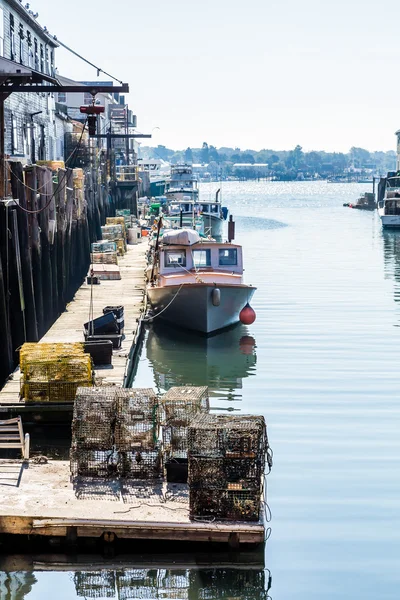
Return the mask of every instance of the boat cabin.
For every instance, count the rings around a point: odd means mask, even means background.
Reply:
[[[193,174],[191,166],[187,165],[175,165],[171,167],[171,173],[169,186],[169,190],[181,190],[186,189],[193,190],[197,190],[197,178]]]
[[[241,283],[243,271],[242,246],[227,243],[207,242],[202,241],[190,246],[176,245],[161,245],[160,250],[159,274],[161,285],[169,283],[195,283],[200,277],[203,282],[222,283],[234,279],[236,284]]]
[[[378,208],[384,209],[384,214],[388,216],[400,216],[400,177],[389,177],[386,181],[386,185],[385,196],[384,200],[378,201]]]

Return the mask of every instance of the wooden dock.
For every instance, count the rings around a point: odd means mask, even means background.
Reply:
[[[113,351],[112,366],[95,368],[96,384],[101,385],[123,385],[130,369],[139,332],[139,320],[142,314],[145,290],[144,279],[145,255],[147,248],[147,243],[143,242],[136,245],[128,245],[127,253],[119,259],[119,266],[121,274],[121,280],[102,280],[100,284],[92,286],[93,296],[93,317],[101,316],[106,305],[123,305],[125,322],[124,337],[121,348]],[[45,335],[39,342],[84,342],[83,324],[89,320],[89,315],[91,288],[85,281],[65,310]],[[12,376],[0,392],[0,413],[8,416],[17,415],[62,412],[72,412],[72,404],[64,403],[38,402],[26,402],[20,399],[21,376],[20,370],[16,369]]]
[[[83,480],[77,483],[71,483],[69,461],[50,461],[46,464],[24,463],[18,461],[0,460],[0,534],[30,535],[69,538],[104,538],[109,541],[120,539],[162,540],[196,542],[218,542],[237,547],[241,544],[261,544],[264,540],[265,531],[263,522],[240,522],[190,521],[188,491],[187,485],[160,482],[119,480]]]

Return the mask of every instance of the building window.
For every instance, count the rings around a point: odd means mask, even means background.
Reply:
[[[18,30],[19,38],[19,51],[20,63],[23,64],[25,59],[24,54],[24,40],[25,38],[23,26],[20,22],[19,27],[19,32]]]
[[[40,70],[43,74],[44,70],[44,51],[43,44],[40,44]]]
[[[15,35],[15,31],[14,28],[15,26],[14,21],[14,17],[11,13],[10,16],[10,54],[11,60],[15,60],[16,58]]]
[[[50,66],[51,70],[50,74],[53,78],[55,75],[55,71],[54,54],[54,50],[51,50],[50,55]]]
[[[89,105],[93,103],[93,97],[91,93],[85,92],[84,93],[84,103],[85,105]]]
[[[57,101],[60,103],[66,104],[66,93],[64,92],[58,92],[57,97]]]
[[[31,68],[34,68],[34,56],[32,46],[32,39],[31,32],[28,31],[26,35],[27,39],[28,62],[28,66]]]
[[[45,71],[47,75],[50,75],[50,71],[49,56],[49,50],[47,46],[46,45],[45,52]]]
[[[39,61],[38,46],[38,42],[36,38],[34,38],[34,67],[36,71],[39,71]]]
[[[211,250],[209,249],[203,249],[201,250],[194,250],[193,253],[193,263],[195,267],[210,267],[211,265]]]

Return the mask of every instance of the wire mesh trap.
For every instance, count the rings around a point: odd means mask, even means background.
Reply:
[[[190,493],[190,515],[192,519],[201,518],[259,521],[262,489],[266,453],[268,446],[265,421],[263,417],[243,415],[239,416],[213,415],[204,414],[194,418],[188,429],[188,477]]]
[[[118,450],[128,452],[151,450],[155,449],[158,442],[159,431],[158,400],[154,392],[151,388],[139,388],[135,389],[118,389],[116,392],[116,407],[117,413],[115,427],[115,443]]]
[[[115,598],[115,594],[116,584],[114,571],[105,571],[79,572],[74,573],[74,583],[77,596],[85,598]]]
[[[113,264],[118,265],[118,260],[117,253],[116,251],[114,252],[95,252],[91,253],[91,264]]]
[[[259,460],[245,458],[243,459],[237,459],[213,457],[201,457],[191,456],[189,462],[189,467],[188,480],[191,488],[212,487],[217,489],[248,490],[246,489],[259,490],[262,484],[263,466],[263,462]]]
[[[119,455],[114,449],[100,450],[91,450],[80,447],[71,446],[70,455],[70,463],[71,473],[73,478],[80,477],[109,478],[118,477],[118,467],[120,459]]]
[[[87,388],[79,387],[77,391],[75,399],[72,426],[72,442],[75,447],[81,449],[106,450],[112,448],[114,443],[113,426],[116,416],[116,405],[115,392],[110,388]]]
[[[124,478],[139,479],[157,479],[163,477],[163,466],[161,449],[157,448],[153,450],[140,450],[125,452],[120,452],[120,458],[118,468],[119,475]]]
[[[198,489],[190,488],[189,510],[191,519],[196,520],[206,518],[210,518],[218,520],[245,521],[259,521],[261,506],[261,499],[260,490],[224,490],[206,487]]]
[[[91,356],[84,352],[84,347],[82,343],[72,344],[63,343],[41,344],[33,344],[29,343],[23,345],[20,351],[21,385],[21,397],[28,401],[73,402],[78,386],[91,386],[93,382],[93,370]]]
[[[115,252],[117,251],[117,247],[116,242],[103,240],[98,242],[92,243],[91,248],[92,253],[109,253]]]
[[[217,456],[235,458],[264,458],[268,447],[268,442],[264,417],[260,416],[246,415],[235,416],[203,414],[195,417],[190,425],[188,433],[188,448],[190,454],[201,456]]]
[[[163,411],[163,419],[166,425],[183,426],[187,426],[192,418],[199,413],[208,413],[209,409],[209,392],[208,387],[204,386],[200,387],[190,386],[183,386],[179,387],[173,387],[168,390],[166,394],[162,397],[161,404]]]
[[[162,431],[163,445],[163,450],[168,457],[179,458],[187,458],[187,453],[188,445],[187,438],[188,428],[179,426],[164,426]]]

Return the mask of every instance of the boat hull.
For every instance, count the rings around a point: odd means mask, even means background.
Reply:
[[[211,333],[238,323],[240,311],[251,300],[256,288],[245,285],[184,284],[180,286],[167,286],[160,288],[148,286],[147,293],[150,305],[154,313],[154,317],[187,329],[198,331],[206,334]],[[214,305],[215,298],[214,289],[220,290],[220,302],[218,306]]]
[[[166,182],[165,179],[154,179],[150,178],[150,196],[152,197],[156,197],[164,195],[165,190],[166,186]]]
[[[385,215],[378,211],[381,219],[382,225],[384,228],[399,229],[400,229],[400,215]]]

